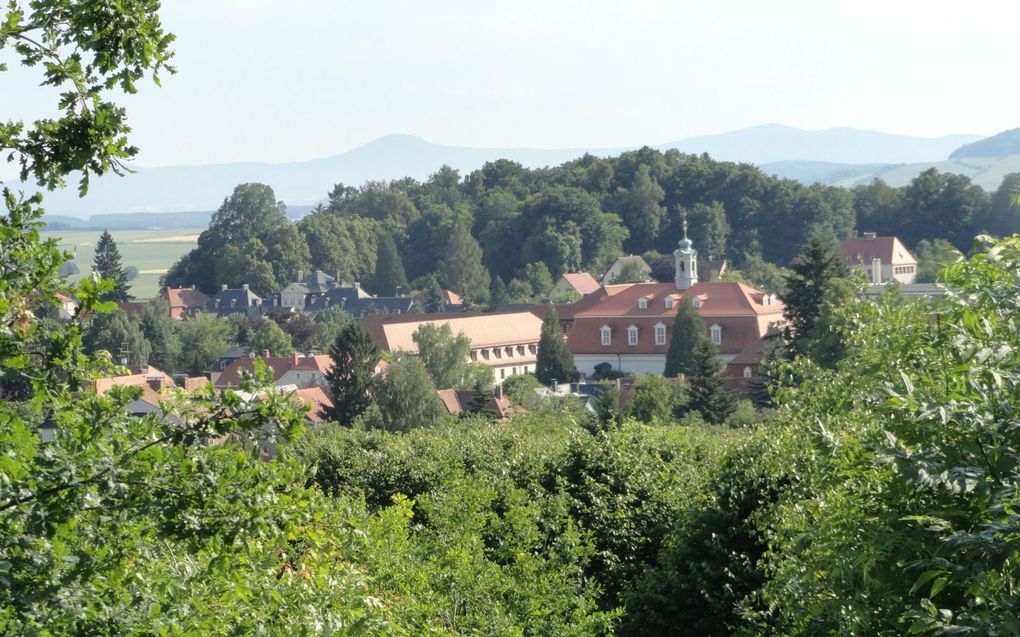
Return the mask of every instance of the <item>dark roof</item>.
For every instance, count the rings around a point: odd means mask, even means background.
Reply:
[[[359,298],[357,289],[350,287],[336,287],[321,295],[309,297],[305,308],[307,312],[315,313],[336,305],[340,305],[342,309],[357,318],[370,314],[381,313],[403,314],[413,311],[414,303],[412,297],[381,297]]]
[[[206,310],[221,316],[234,313],[250,313],[253,308],[258,309],[262,304],[262,299],[246,286],[239,288],[231,288],[223,289],[207,301]]]
[[[307,289],[309,293],[316,294],[324,293],[336,286],[336,279],[320,270],[316,270],[300,281]]]

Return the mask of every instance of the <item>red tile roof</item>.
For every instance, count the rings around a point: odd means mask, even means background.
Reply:
[[[852,265],[862,264],[869,267],[873,259],[879,259],[883,264],[902,263],[916,263],[915,259],[896,237],[879,237],[857,237],[844,240],[840,247],[840,253],[843,258]]]
[[[258,359],[247,357],[239,358],[228,365],[217,379],[215,385],[218,388],[240,385],[242,371],[252,373],[254,369],[254,360],[262,360],[272,371],[274,381],[281,379],[283,375],[292,370],[304,370],[317,371],[324,374],[332,367],[332,359],[329,355],[303,356],[295,354],[288,357],[262,357]]]
[[[310,388],[298,389],[291,393],[291,396],[300,400],[310,406],[310,410],[305,417],[312,422],[323,422],[322,409],[328,408],[332,408],[333,404],[324,391],[318,387],[312,387]]]
[[[572,288],[581,294],[585,295],[595,291],[601,286],[590,273],[584,272],[578,272],[576,273],[564,273],[562,276]]]
[[[204,308],[208,300],[207,296],[193,287],[186,288],[167,288],[161,295],[169,304],[171,308],[202,309]]]
[[[570,314],[573,322],[567,334],[568,348],[576,354],[664,354],[667,350],[673,324],[680,300],[685,296],[694,296],[700,299],[699,313],[708,329],[717,324],[721,329],[720,354],[737,354],[763,337],[771,327],[782,322],[783,304],[771,296],[740,283],[718,282],[714,283],[699,283],[684,291],[677,291],[673,283],[641,283],[606,286],[576,302]],[[667,334],[665,344],[655,344],[655,327],[659,324],[665,325]],[[628,345],[627,330],[631,325],[638,328],[638,345]],[[601,330],[603,326],[610,326],[612,337],[610,345],[602,345]],[[648,302],[645,308],[639,307],[638,301],[643,298]],[[673,308],[667,308],[664,301],[673,298]]]
[[[782,315],[783,304],[776,299],[771,305],[765,305],[767,294],[740,283],[730,282],[701,282],[684,291],[678,291],[673,283],[636,283],[604,286],[594,293],[586,296],[572,306],[570,314],[577,318],[584,316],[643,316],[674,317],[680,300],[686,296],[695,296],[701,299],[700,316],[733,316]],[[673,308],[667,308],[664,301],[668,296],[675,302]],[[643,296],[647,301],[647,309],[640,308],[638,302]]]

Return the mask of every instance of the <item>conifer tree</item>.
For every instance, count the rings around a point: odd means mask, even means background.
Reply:
[[[571,382],[579,376],[574,362],[573,355],[567,347],[556,309],[550,304],[542,324],[540,340],[538,347],[535,375],[543,385],[550,385],[554,380],[562,382]]]
[[[376,257],[375,269],[371,282],[371,291],[378,296],[396,296],[399,291],[407,292],[409,288],[404,267],[392,236],[384,234],[380,237]]]
[[[461,223],[454,228],[446,245],[445,253],[439,265],[438,273],[441,283],[445,288],[453,290],[461,295],[467,305],[472,306],[486,303],[489,298],[490,275],[482,262],[482,249],[471,234],[468,225]]]
[[[675,377],[681,374],[690,375],[694,373],[695,367],[695,351],[699,343],[708,341],[705,325],[694,306],[692,299],[685,294],[680,303],[674,320],[667,353],[664,373],[665,377]]]
[[[835,245],[831,242],[816,238],[812,240],[802,253],[792,261],[790,274],[785,277],[786,289],[780,296],[785,306],[784,316],[788,322],[785,332],[788,349],[791,355],[809,355],[813,348],[813,342],[820,336],[815,329],[825,304],[839,302],[834,296],[837,288],[846,287],[839,285],[839,279],[847,277],[847,267],[841,260]],[[847,288],[845,294],[852,292]]]
[[[722,365],[719,361],[716,347],[706,339],[701,341],[695,346],[692,372],[688,375],[689,397],[687,409],[699,412],[706,421],[715,424],[722,424],[735,408],[735,397],[725,386],[725,376]]]
[[[127,277],[121,264],[121,259],[117,245],[108,231],[104,230],[97,243],[93,264],[93,271],[102,277],[113,281],[115,285],[113,290],[102,295],[100,300],[109,301],[128,301],[128,292]]]
[[[505,304],[509,295],[506,283],[498,274],[493,280],[490,289],[490,302],[493,307]]]
[[[444,292],[437,279],[433,274],[428,277],[428,282],[423,293],[423,310],[428,313],[436,313],[443,312],[446,308],[446,300]]]
[[[350,321],[340,328],[330,348],[332,366],[325,374],[327,392],[333,404],[332,408],[324,409],[324,414],[328,419],[344,425],[349,425],[372,404],[371,391],[375,370],[379,357],[379,352],[372,338],[358,321]]]

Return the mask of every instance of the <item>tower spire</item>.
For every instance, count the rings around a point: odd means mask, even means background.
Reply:
[[[697,252],[693,247],[693,243],[688,237],[687,211],[681,208],[680,213],[682,220],[683,237],[678,243],[678,249],[674,252],[675,264],[675,284],[677,290],[684,290],[688,289],[698,282],[697,269]]]

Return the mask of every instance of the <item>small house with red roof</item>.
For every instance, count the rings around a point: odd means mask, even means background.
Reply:
[[[895,281],[904,284],[912,284],[916,282],[917,270],[917,260],[896,237],[881,237],[873,233],[863,233],[861,237],[850,238],[843,241],[840,247],[840,255],[850,267],[863,270],[871,284],[876,285],[891,281]]]
[[[563,298],[571,294],[576,294],[583,296],[591,293],[597,290],[600,286],[597,280],[590,274],[586,272],[577,272],[573,273],[564,273],[560,277],[549,291],[547,297],[552,300]]]
[[[293,385],[300,388],[318,386],[324,379],[326,373],[332,366],[332,358],[327,355],[316,355],[306,356],[295,353],[284,357],[272,357],[264,355],[260,358],[250,357],[241,357],[232,362],[213,378],[214,386],[219,389],[239,386],[244,373],[253,373],[255,360],[261,360],[271,371],[276,386]]]
[[[185,288],[167,288],[161,292],[160,297],[168,302],[170,309],[170,316],[177,321],[193,317],[204,310],[208,301],[208,297],[193,286]]]
[[[615,370],[626,373],[663,373],[676,312],[682,299],[690,299],[704,322],[710,339],[718,348],[721,362],[725,364],[758,344],[771,331],[783,323],[783,306],[776,296],[737,282],[699,282],[697,253],[687,236],[685,223],[684,237],[675,253],[675,280],[670,283],[645,282],[603,286],[563,311],[561,317],[566,328],[566,339],[579,371],[586,375],[594,374],[596,364],[607,363]]]

